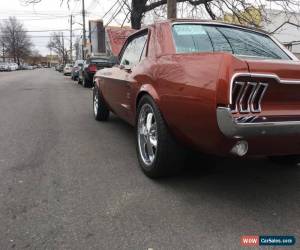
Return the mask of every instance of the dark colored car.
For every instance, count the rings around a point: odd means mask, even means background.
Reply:
[[[63,72],[64,66],[63,64],[60,64],[55,67],[56,71],[61,72]]]
[[[94,57],[88,58],[85,62],[84,60],[83,66],[79,69],[78,83],[82,83],[82,86],[85,87],[92,87],[93,85],[93,78],[97,70],[99,70],[105,68],[111,68],[114,64],[111,59],[111,58],[103,56],[104,57]]]
[[[94,115],[96,120],[107,120],[111,111],[135,127],[137,155],[141,168],[146,175],[153,178],[169,174],[184,166],[185,149],[191,148],[200,152],[224,156],[231,155],[242,157],[256,155],[268,156],[275,160],[284,160],[286,164],[300,162],[300,62],[296,57],[273,38],[264,32],[228,24],[193,20],[160,21],[129,36],[119,55],[119,64],[111,68],[99,70],[95,76],[95,85],[93,92]]]
[[[74,65],[72,69],[71,75],[71,79],[75,81],[76,80],[78,80],[79,72],[81,67],[83,66],[84,60],[76,60]]]

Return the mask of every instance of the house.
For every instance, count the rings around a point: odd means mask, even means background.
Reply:
[[[265,9],[264,11],[266,15],[266,20],[262,21],[261,26],[264,30],[272,34],[277,40],[283,44],[300,59],[300,13],[294,12],[287,13],[279,10],[269,9]]]
[[[79,43],[81,48],[83,48],[87,57],[90,56],[102,55],[104,54],[108,56],[112,55],[117,56],[119,53],[125,41],[129,35],[136,31],[128,27],[104,26],[102,20],[89,20],[89,34],[88,39],[86,43],[86,47],[84,49],[82,45],[83,43],[82,38]],[[82,58],[82,49],[79,49],[78,58]]]

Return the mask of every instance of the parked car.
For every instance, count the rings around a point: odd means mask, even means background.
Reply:
[[[27,69],[29,70],[33,70],[35,68],[31,65],[27,65]]]
[[[9,67],[11,71],[14,71],[18,69],[18,64],[16,63],[9,63]]]
[[[72,64],[66,64],[63,69],[63,74],[66,75],[71,75],[72,70],[73,66]]]
[[[81,67],[83,66],[84,60],[76,60],[74,65],[72,69],[71,75],[71,79],[74,80],[78,80],[79,72]]]
[[[8,63],[4,62],[0,62],[0,71],[11,71],[11,70]]]
[[[26,68],[25,64],[20,64],[18,69],[21,70],[25,70]]]
[[[299,161],[300,119],[300,63],[294,55],[266,33],[243,27],[216,22],[190,21],[175,20],[156,23],[135,33],[128,38],[118,57],[119,64],[112,68],[106,68],[98,71],[95,76],[95,86],[93,90],[93,103],[95,120],[106,121],[111,111],[135,127],[136,131],[137,156],[142,170],[148,176],[153,178],[170,174],[183,166],[185,148],[192,148],[204,153],[226,156],[226,155],[245,156],[257,155],[270,156],[276,160],[284,159],[286,163]]]
[[[64,66],[63,64],[59,64],[57,67],[57,71],[59,72],[63,72]]]
[[[84,87],[92,87],[93,85],[93,78],[96,71],[105,68],[110,68],[115,64],[111,61],[111,57],[102,56],[104,57],[93,57],[89,58],[85,61],[84,62],[82,68],[81,66],[79,70],[78,83],[82,83],[83,88]]]

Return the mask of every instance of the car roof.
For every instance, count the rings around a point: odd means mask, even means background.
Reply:
[[[146,30],[150,27],[154,26],[158,24],[168,23],[172,24],[179,23],[177,24],[184,23],[201,24],[212,25],[217,25],[227,27],[236,28],[250,31],[258,33],[265,35],[269,35],[269,33],[265,31],[258,28],[251,27],[242,25],[234,24],[227,23],[222,21],[209,20],[203,19],[168,19],[166,20],[162,20],[156,21],[152,24],[143,27],[130,35],[128,38],[130,38],[135,35]]]
[[[167,23],[165,22],[174,23],[195,23],[211,25],[217,25],[226,27],[237,28],[247,30],[254,32],[261,33],[267,35],[269,34],[265,31],[258,28],[251,27],[243,25],[235,24],[227,23],[229,22],[211,20],[201,19],[168,19],[170,20],[159,21],[157,22]]]

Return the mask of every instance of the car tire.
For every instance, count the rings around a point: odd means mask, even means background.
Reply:
[[[138,103],[136,121],[136,147],[138,160],[141,168],[145,175],[151,178],[156,178],[168,176],[178,173],[182,169],[186,153],[185,149],[178,144],[170,133],[166,124],[154,100],[148,95],[144,95]]]
[[[285,156],[269,156],[269,158],[272,162],[283,165],[293,166],[297,166],[298,163],[300,163],[300,155],[289,155]]]
[[[82,85],[84,88],[89,88],[90,86],[90,84],[87,80],[85,76],[83,76]]]
[[[95,120],[100,121],[107,121],[109,118],[110,111],[109,110],[100,93],[98,88],[96,86],[93,90],[93,108],[94,116]]]

